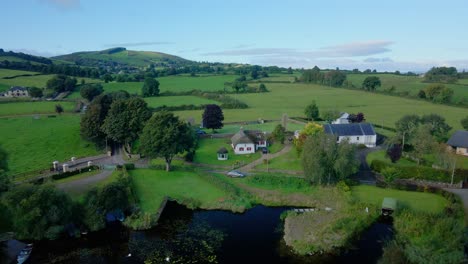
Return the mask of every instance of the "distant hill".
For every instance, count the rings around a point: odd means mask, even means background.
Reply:
[[[0,49],[0,61],[21,62],[28,62],[38,64],[50,64],[54,63],[50,59],[38,56],[27,54],[21,52],[5,51],[2,49]]]
[[[139,68],[146,67],[152,64],[156,67],[179,67],[197,63],[192,61],[184,59],[180,57],[159,52],[141,51],[132,51],[122,47],[118,47],[99,51],[78,52],[54,57],[51,59],[66,61],[74,63],[84,66],[101,67],[125,67],[123,66]]]

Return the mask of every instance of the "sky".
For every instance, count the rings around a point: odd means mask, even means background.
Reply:
[[[425,0],[387,1],[365,0],[343,1],[335,0],[320,1],[308,0],[239,0],[233,1],[203,0],[15,0],[1,2],[3,25],[0,32],[0,48],[50,57],[74,52],[100,50],[112,47],[125,47],[130,50],[158,51],[197,61],[249,63],[266,66],[271,65],[298,68],[310,68],[316,65],[321,68],[362,69],[376,69],[380,71],[425,71],[434,66],[450,66],[468,70],[468,0]]]

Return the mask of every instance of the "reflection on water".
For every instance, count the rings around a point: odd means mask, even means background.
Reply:
[[[382,247],[385,240],[391,239],[393,234],[391,223],[380,221],[372,225],[361,237],[352,248],[342,252],[337,256],[326,255],[301,257],[293,254],[283,241],[282,236],[282,224],[280,220],[280,214],[290,208],[257,206],[242,214],[237,214],[225,211],[190,210],[173,202],[169,202],[160,219],[158,226],[150,230],[144,231],[130,231],[119,225],[112,225],[105,230],[93,233],[78,239],[66,239],[36,243],[31,259],[31,263],[142,263],[146,261],[152,263],[294,263],[375,263],[382,254]]]

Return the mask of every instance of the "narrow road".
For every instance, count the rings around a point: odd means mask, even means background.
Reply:
[[[263,164],[263,160],[266,159],[270,160],[274,158],[278,157],[289,152],[292,148],[292,144],[288,143],[286,143],[284,147],[279,151],[273,154],[270,154],[270,153],[262,155],[262,157],[244,166],[237,169],[238,170],[244,172],[250,171],[255,167],[261,164]]]
[[[89,189],[93,186],[94,186],[98,183],[106,179],[112,174],[113,170],[103,170],[97,174],[84,178],[79,179],[75,181],[73,181],[57,184],[56,187],[61,190],[65,192],[73,191],[74,192],[80,192]]]
[[[464,206],[465,216],[465,223],[467,223],[468,225],[468,189],[452,189],[444,188],[444,190],[455,194],[459,196],[462,201]]]
[[[367,162],[366,158],[369,153],[372,152],[380,150],[380,147],[376,147],[374,148],[368,148],[360,150],[357,151],[357,157],[355,157],[359,160],[360,164],[359,167],[359,171],[355,174],[351,176],[351,178],[357,180],[362,183],[369,184],[375,184],[376,180],[375,174],[371,169],[368,163]]]

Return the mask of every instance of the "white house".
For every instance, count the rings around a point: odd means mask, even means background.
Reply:
[[[340,113],[340,117],[333,121],[332,120],[332,124],[349,124],[349,114],[345,112],[346,113]]]
[[[451,138],[447,141],[447,145],[448,145],[454,150],[456,154],[468,156],[468,131],[459,130],[454,133]]]
[[[7,91],[3,94],[3,96],[8,97],[29,97],[29,93],[27,88],[19,86],[16,86],[12,87]]]
[[[236,155],[237,154],[249,154],[253,153],[260,148],[267,147],[266,133],[259,131],[245,131],[241,128],[231,139],[231,145]]]
[[[325,133],[335,135],[337,138],[337,142],[339,143],[347,139],[351,144],[362,144],[368,147],[376,147],[377,136],[372,124],[366,123],[353,123],[351,124],[328,124],[324,125]]]

